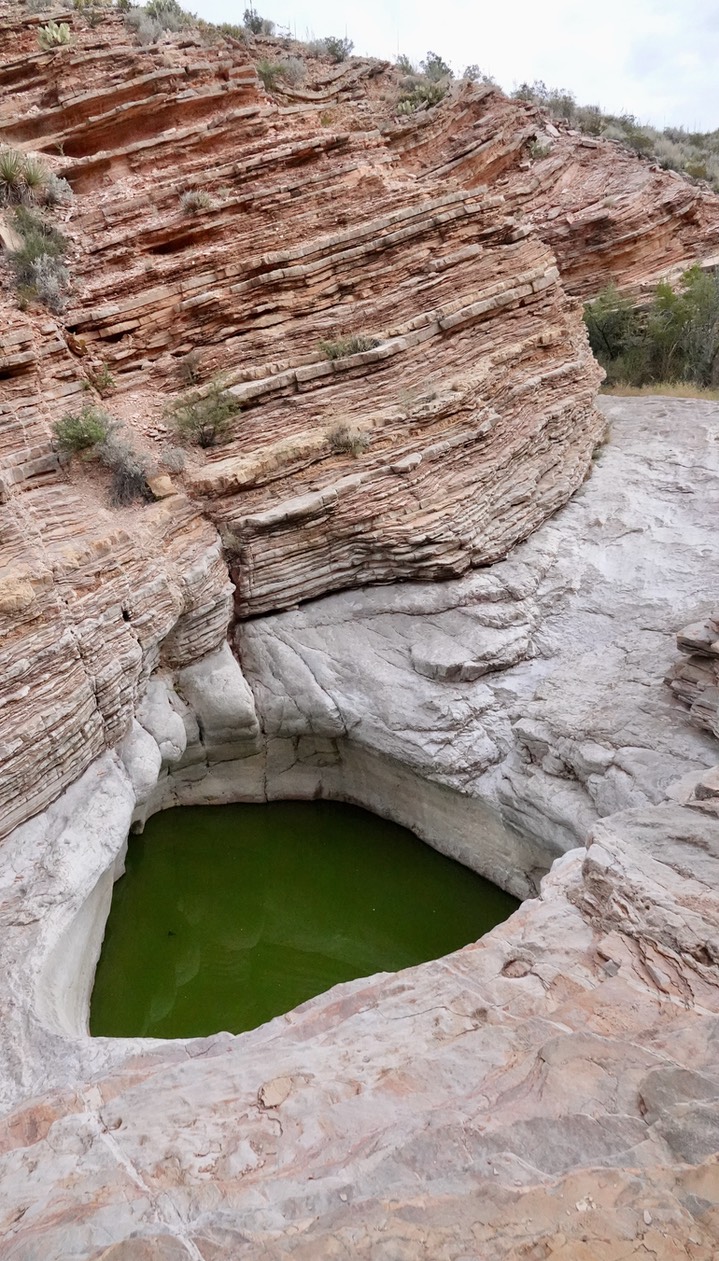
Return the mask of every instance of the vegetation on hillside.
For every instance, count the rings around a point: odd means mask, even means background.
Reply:
[[[684,273],[676,289],[667,281],[660,282],[647,306],[637,306],[611,285],[585,307],[585,320],[593,353],[607,373],[607,384],[641,387],[655,383],[690,383],[703,389],[719,385],[719,270],[710,273],[704,272],[697,266]]]
[[[677,170],[692,178],[706,180],[719,192],[719,129],[706,133],[689,131],[683,128],[666,128],[661,131],[646,124],[641,124],[633,114],[616,115],[602,111],[597,105],[583,106],[578,104],[573,94],[565,89],[549,88],[542,80],[530,84],[524,83],[512,94],[514,98],[531,102],[547,109],[551,116],[591,136],[619,141],[639,155],[654,160],[661,168]]]

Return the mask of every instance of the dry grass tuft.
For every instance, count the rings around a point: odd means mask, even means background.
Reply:
[[[719,388],[715,389],[698,386],[687,382],[666,382],[645,385],[638,387],[620,383],[602,387],[599,393],[616,397],[640,397],[659,396],[705,400],[710,401],[719,401]]]

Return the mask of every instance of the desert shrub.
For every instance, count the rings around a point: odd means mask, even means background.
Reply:
[[[71,43],[71,33],[69,25],[63,22],[59,24],[52,20],[45,25],[39,28],[37,34],[37,41],[42,51],[49,51]]]
[[[73,7],[85,18],[92,29],[96,28],[100,24],[105,20],[112,6],[104,0],[73,0]]]
[[[437,83],[441,80],[450,79],[453,77],[453,73],[449,65],[444,61],[440,55],[429,50],[420,64],[421,69],[426,78],[432,83]]]
[[[399,54],[396,59],[395,65],[402,75],[417,75],[417,67],[406,54]]]
[[[128,29],[133,30],[141,46],[148,46],[157,42],[163,33],[162,25],[152,19],[143,10],[134,9],[127,15],[126,22]]]
[[[275,28],[275,23],[260,16],[253,8],[246,8],[243,17],[244,26],[255,35],[272,35]]]
[[[160,458],[160,463],[162,468],[169,473],[178,473],[182,472],[185,466],[186,460],[185,452],[179,447],[168,447],[162,454]]]
[[[364,335],[353,335],[333,340],[322,341],[318,344],[322,354],[329,360],[334,360],[358,354],[373,348],[379,345],[379,339]]]
[[[324,43],[326,55],[334,62],[339,63],[345,60],[351,55],[354,46],[352,41],[347,38],[330,36],[324,38]]]
[[[63,452],[74,453],[92,448],[108,439],[112,428],[109,416],[101,409],[88,403],[79,413],[67,414],[54,424],[53,429],[56,446]]]
[[[165,31],[177,32],[194,24],[192,15],[183,10],[176,0],[149,0],[146,5],[132,8],[126,13],[125,20],[126,27],[135,33],[140,43],[146,46],[156,42]]]
[[[11,148],[0,151],[0,205],[19,204],[27,205],[42,198],[46,193],[50,176],[45,166],[37,159]]]
[[[102,462],[111,472],[110,498],[113,506],[126,506],[139,499],[149,503],[153,497],[148,484],[148,465],[144,456],[134,448],[130,442],[112,432],[96,446],[96,452]]]
[[[60,314],[66,307],[70,280],[68,269],[58,258],[47,255],[43,255],[33,261],[31,268],[31,276],[27,287],[35,298],[53,313]]]
[[[495,81],[493,77],[482,70],[475,62],[466,67],[462,75],[462,79],[471,82],[478,82],[490,86],[495,85]]]
[[[333,451],[339,454],[352,454],[355,458],[367,450],[371,442],[370,434],[346,422],[341,422],[328,432],[328,441]]]
[[[281,66],[277,63],[273,63],[265,59],[256,64],[257,73],[267,92],[275,91],[277,85],[277,81],[280,74]]]
[[[35,14],[53,8],[53,0],[26,0],[25,7],[28,13]]]
[[[585,307],[585,319],[593,352],[606,371],[608,384],[621,383],[637,387],[657,382],[691,382],[702,388],[719,384],[719,270],[709,274],[695,266],[683,275],[676,290],[667,280],[658,285],[651,301],[645,307],[635,308],[611,286]]]
[[[47,173],[47,176],[44,188],[44,201],[47,206],[52,207],[62,204],[67,204],[71,202],[74,196],[72,188],[67,180],[52,173]]]
[[[529,143],[528,150],[529,156],[534,160],[539,160],[549,155],[551,151],[551,146],[542,142],[536,138]]]
[[[281,78],[291,86],[296,86],[303,82],[306,77],[306,67],[304,61],[298,57],[288,57],[279,64],[279,73]]]
[[[178,363],[178,373],[180,380],[183,384],[189,385],[197,383],[201,377],[201,354],[196,350],[191,350]]]
[[[215,30],[222,35],[237,39],[243,42],[247,42],[247,27],[238,25],[239,24],[225,23],[216,24]]]
[[[14,273],[16,286],[22,298],[36,298],[54,312],[63,310],[69,285],[69,276],[62,259],[67,247],[67,241],[61,233],[38,214],[21,205],[15,212],[14,225],[23,241],[21,249],[10,253],[9,260]]]
[[[188,190],[182,193],[180,200],[182,211],[186,214],[195,214],[212,207],[212,200],[209,194],[204,190]]]
[[[205,392],[197,391],[185,398],[176,399],[168,408],[168,416],[177,435],[182,441],[192,443],[204,448],[210,447],[227,435],[232,417],[240,411],[240,405],[235,396],[225,389],[220,381],[214,380]]]
[[[116,382],[106,363],[102,363],[100,367],[93,369],[88,372],[88,378],[90,383],[97,391],[102,396],[110,392],[115,388]]]
[[[331,60],[338,63],[344,61],[351,53],[354,46],[352,41],[331,36],[320,39],[309,40],[306,46],[308,54],[315,57],[327,57]]]
[[[172,31],[178,31],[192,25],[193,20],[192,15],[185,11],[176,0],[146,0],[145,11],[150,18],[160,24],[163,30]]]

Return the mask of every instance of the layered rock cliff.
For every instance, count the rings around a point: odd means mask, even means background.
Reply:
[[[241,617],[283,608],[339,588],[406,579],[441,579],[496,560],[567,500],[583,479],[604,424],[591,403],[599,379],[571,293],[588,293],[611,274],[628,285],[715,252],[719,222],[716,197],[634,159],[551,127],[537,110],[485,87],[458,85],[438,108],[399,117],[397,73],[384,63],[353,59],[339,66],[309,58],[304,86],[264,89],[254,69],[260,58],[287,55],[274,41],[215,40],[192,29],[142,49],[115,12],[94,28],[77,11],[53,13],[72,27],[72,45],[42,54],[35,39],[42,17],[6,4],[0,11],[4,56],[0,72],[0,143],[36,153],[75,189],[74,203],[54,213],[70,240],[71,302],[59,319],[4,292],[1,352],[4,688],[0,829],[4,832],[44,805],[127,730],[143,684],[156,665],[180,666],[218,646],[226,632],[229,588],[219,529]],[[106,405],[155,459],[173,442],[162,409],[189,352],[200,351],[202,382],[219,372],[242,405],[226,443],[189,460],[173,495],[143,509],[109,510],[95,465],[59,466],[50,424],[85,399],[94,371],[109,367],[117,385]],[[354,334],[367,338],[368,350],[329,361],[318,343]],[[344,426],[366,447],[357,459],[332,438]],[[182,194],[190,188],[210,202],[195,214],[183,213]],[[541,132],[552,148],[540,161],[529,158],[529,142]]]

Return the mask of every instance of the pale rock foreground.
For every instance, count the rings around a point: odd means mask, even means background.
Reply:
[[[676,658],[673,632],[710,617],[719,549],[715,531],[719,484],[719,407],[686,402],[611,400],[612,440],[580,494],[502,565],[441,586],[411,585],[337,596],[243,627],[238,645],[257,709],[226,649],[215,650],[183,680],[183,669],[157,673],[123,746],[99,758],[48,810],[12,833],[0,850],[3,928],[0,1218],[3,1260],[205,1261],[354,1258],[376,1261],[538,1261],[711,1260],[719,1250],[719,992],[719,823],[712,813],[683,804],[717,761],[717,743],[662,682]],[[96,950],[130,820],[176,800],[258,799],[290,793],[344,796],[383,808],[508,885],[531,890],[555,853],[560,855],[537,896],[481,942],[423,967],[343,985],[250,1034],[171,1043],[90,1039],[83,1031]]]

